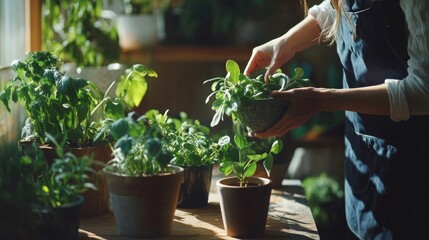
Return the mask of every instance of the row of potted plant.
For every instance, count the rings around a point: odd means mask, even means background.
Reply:
[[[271,179],[252,177],[256,171],[258,163],[262,162],[269,176],[273,161],[273,156],[282,150],[282,141],[275,140],[270,147],[261,152],[255,152],[253,140],[247,137],[249,122],[244,121],[241,113],[242,97],[241,84],[248,83],[247,90],[252,90],[254,95],[261,100],[261,87],[267,92],[260,73],[257,77],[246,77],[240,71],[237,64],[230,60],[226,63],[227,77],[216,79],[212,87],[217,99],[213,104],[213,109],[217,111],[213,118],[212,126],[216,125],[224,113],[233,117],[233,141],[227,134],[215,140],[209,133],[209,128],[194,120],[188,118],[184,112],[179,118],[168,117],[168,111],[162,114],[155,110],[151,110],[140,116],[129,110],[139,105],[147,90],[147,77],[157,77],[157,73],[152,69],[143,65],[135,65],[122,76],[117,85],[114,99],[87,80],[69,77],[60,71],[61,61],[50,52],[36,52],[27,54],[26,59],[13,63],[12,68],[17,74],[0,93],[0,98],[8,109],[10,102],[22,101],[29,117],[23,129],[25,140],[36,144],[39,150],[43,150],[48,166],[53,166],[55,159],[64,157],[63,151],[69,152],[78,157],[89,156],[97,162],[92,168],[96,170],[102,170],[102,176],[91,175],[90,181],[98,182],[95,197],[84,196],[85,201],[84,205],[89,203],[89,209],[103,208],[89,214],[91,216],[100,214],[108,210],[109,203],[113,211],[120,233],[129,236],[162,236],[170,233],[176,207],[204,207],[207,203],[213,164],[219,163],[221,172],[227,176],[233,173],[234,177],[222,179],[216,183],[220,198],[220,205],[225,228],[228,235],[240,237],[263,235],[268,212],[269,200],[272,187]],[[294,81],[278,71],[278,75],[270,78],[277,81],[280,90]],[[100,146],[110,150],[98,156],[91,151],[73,153],[78,149],[96,149]],[[262,210],[261,215],[255,217],[250,215],[243,217],[242,213],[253,214],[253,210]],[[203,190],[182,183],[189,181],[201,186]],[[187,195],[192,192],[198,192],[197,201]],[[207,176],[203,183],[195,181],[196,177]],[[206,169],[204,173],[193,173],[195,168]],[[230,195],[237,192],[245,194],[237,198]],[[58,151],[58,141],[64,150]],[[29,152],[27,145],[23,144],[25,152]],[[184,177],[191,174],[195,176],[188,178]],[[260,195],[263,200],[256,200]],[[244,219],[252,221],[247,224]]]

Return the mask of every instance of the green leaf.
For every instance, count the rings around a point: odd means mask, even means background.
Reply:
[[[245,137],[244,136],[240,134],[236,134],[234,137],[234,141],[238,148],[241,149],[245,148],[247,146],[247,142]]]
[[[123,117],[124,117],[124,113],[125,111],[121,103],[108,100],[105,105],[104,110],[106,118],[109,118],[115,120],[119,119]]]
[[[126,119],[119,119],[112,123],[110,127],[112,136],[116,139],[118,139],[127,134],[129,127],[128,123]]]
[[[247,166],[245,170],[243,175],[245,176],[243,177],[248,177],[253,176],[256,171],[257,168],[257,164],[254,162],[248,165]]]
[[[228,135],[224,135],[226,136],[221,136],[223,137],[219,138],[218,143],[220,147],[221,145],[221,147],[226,145],[230,143],[230,137]]]
[[[226,70],[229,74],[230,81],[235,84],[237,84],[239,80],[240,73],[240,69],[238,64],[235,61],[231,60],[227,60],[226,65]]]
[[[278,140],[276,140],[272,145],[270,152],[275,154],[279,154],[281,151],[283,147],[283,142]]]
[[[268,155],[266,159],[263,161],[263,165],[268,176],[270,176],[271,171],[273,164],[273,157],[272,155]]]

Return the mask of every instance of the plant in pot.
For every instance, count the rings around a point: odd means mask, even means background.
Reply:
[[[221,179],[216,182],[217,189],[219,193],[221,210],[224,227],[228,235],[234,237],[260,237],[264,235],[266,222],[268,215],[269,205],[272,187],[272,182],[269,178],[253,176],[256,171],[258,163],[262,161],[269,177],[273,160],[273,155],[278,154],[282,148],[282,141],[276,140],[267,152],[256,152],[252,149],[254,142],[250,141],[244,134],[244,129],[238,122],[234,122],[235,133],[233,143],[227,135],[218,140],[223,147],[223,153],[220,159],[220,166],[219,170],[226,176],[232,174],[234,177],[227,177]]]
[[[164,0],[152,1],[154,0],[123,0],[124,11],[116,16],[116,23],[119,36],[119,40],[120,46],[123,51],[132,51],[156,44],[159,39],[159,31],[161,30],[159,24],[160,12],[165,8],[168,1]]]
[[[211,106],[215,113],[212,119],[210,126],[214,127],[222,120],[224,119],[224,115],[231,116],[232,120],[237,122],[246,128],[246,130],[256,132],[266,130],[279,120],[287,109],[289,103],[284,100],[273,99],[269,94],[274,90],[280,91],[300,87],[310,86],[313,84],[307,79],[303,78],[304,72],[300,67],[294,69],[295,73],[293,77],[286,76],[279,68],[274,75],[269,76],[269,84],[264,83],[264,76],[266,69],[257,70],[249,76],[245,76],[240,70],[239,66],[234,60],[227,60],[226,65],[227,76],[223,77],[216,77],[205,81],[204,84],[211,83],[211,88],[212,92],[206,99],[207,104],[211,98],[215,98]],[[272,176],[268,175],[272,180],[276,180],[274,183],[275,187],[281,186],[281,181],[287,169],[283,158],[281,161],[275,161],[273,165],[275,175]],[[269,150],[271,144],[279,138],[271,138],[273,139],[255,140],[254,150],[259,146],[261,151]],[[277,156],[276,160],[280,157],[285,158],[284,152]],[[260,171],[258,176],[264,176],[263,171]]]
[[[112,122],[106,130],[115,138],[114,151],[114,159],[110,162],[110,166],[103,168],[106,176],[110,193],[110,202],[120,234],[132,237],[152,237],[165,236],[170,234],[179,195],[180,186],[183,182],[184,174],[183,168],[169,164],[172,158],[162,143],[162,137],[159,127],[152,122],[150,114],[157,114],[157,111],[150,111],[141,117],[132,112],[128,116]],[[167,118],[166,113],[160,117]]]
[[[103,0],[84,0],[72,1],[50,0],[42,0],[42,50],[56,53],[65,63],[62,67],[66,74],[73,77],[78,77],[91,80],[104,91],[123,74],[126,68],[124,65],[118,63],[121,51],[119,44],[119,39],[116,27],[114,23],[114,16],[107,11],[103,11]]]
[[[31,148],[32,151],[27,151],[27,154],[6,161],[2,161],[2,176],[5,180],[0,183],[4,191],[5,184],[8,184],[6,191],[1,193],[3,201],[13,209],[3,209],[2,213],[6,213],[14,210],[21,210],[12,214],[20,214],[19,217],[24,224],[20,228],[16,226],[6,229],[1,234],[8,239],[36,239],[51,240],[55,239],[78,240],[79,219],[79,209],[84,201],[82,194],[89,189],[95,189],[95,185],[89,181],[88,175],[94,171],[90,166],[95,162],[88,156],[78,157],[69,152],[65,152],[63,148],[58,144],[52,136],[47,136],[55,143],[58,157],[48,164],[40,150],[34,142]],[[6,179],[11,176],[13,179]]]
[[[217,77],[204,81],[204,84],[211,83],[211,87],[212,93],[206,98],[206,104],[213,96],[215,99],[212,104],[212,109],[216,112],[211,122],[210,126],[215,126],[223,119],[225,114],[232,117],[232,119],[238,121],[250,131],[256,132],[266,130],[279,120],[287,109],[288,101],[274,99],[269,95],[273,90],[281,91],[299,87],[312,86],[311,82],[307,79],[303,79],[304,71],[300,68],[295,68],[295,75],[290,78],[279,69],[275,74],[269,76],[269,85],[263,81],[266,69],[262,69],[254,72],[251,76],[246,76],[241,72],[238,64],[232,60],[227,60],[226,65],[227,76],[223,77]]]
[[[96,161],[107,162],[111,159],[111,150],[108,143],[112,139],[102,131],[104,126],[118,118],[125,116],[125,110],[138,105],[145,94],[147,87],[146,76],[156,77],[156,73],[151,69],[141,65],[136,65],[127,70],[126,74],[120,79],[116,89],[117,98],[113,99],[106,95],[93,83],[84,79],[68,77],[60,71],[61,61],[53,53],[41,51],[41,52],[28,53],[24,60],[16,61],[12,64],[12,68],[16,75],[6,85],[0,93],[0,98],[10,112],[9,103],[21,101],[28,117],[22,131],[22,137],[20,144],[24,151],[28,145],[35,141],[44,152],[47,159],[52,159],[56,157],[56,151],[52,141],[46,136],[50,133],[57,142],[64,142],[64,147],[67,151],[71,151],[77,156],[91,155]],[[108,192],[104,178],[100,178],[98,182],[99,191],[86,191],[85,196],[86,200],[81,210],[82,216],[94,216],[109,211]],[[100,166],[95,166],[98,171]],[[97,178],[94,174],[92,177]]]
[[[211,137],[209,127],[202,125],[199,120],[190,119],[185,112],[181,112],[179,118],[168,117],[164,118],[159,114],[155,115],[153,120],[159,125],[163,136],[163,141],[166,149],[174,156],[170,163],[174,165],[183,167],[185,171],[184,183],[181,185],[178,206],[180,208],[199,208],[207,206],[210,191],[212,175],[213,165],[218,162],[218,156],[221,150],[221,146]]]

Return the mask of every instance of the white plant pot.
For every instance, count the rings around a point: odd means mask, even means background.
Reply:
[[[152,45],[156,43],[158,39],[157,16],[154,14],[146,15],[118,15],[116,20],[118,33],[119,37],[119,43],[122,50],[126,51],[137,50],[143,47]]]

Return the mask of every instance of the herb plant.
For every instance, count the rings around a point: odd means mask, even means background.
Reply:
[[[220,120],[223,120],[225,114],[232,117],[234,119],[240,120],[240,116],[237,113],[243,101],[265,99],[271,99],[270,93],[275,90],[281,91],[299,87],[311,86],[311,82],[307,79],[302,79],[304,73],[301,68],[296,68],[294,77],[290,78],[279,69],[273,75],[269,76],[269,84],[264,83],[264,70],[256,72],[256,73],[249,77],[240,72],[239,64],[232,60],[228,60],[226,63],[226,67],[227,75],[224,77],[217,77],[204,81],[204,84],[211,83],[211,88],[212,92],[206,99],[207,104],[213,96],[215,99],[212,104],[212,109],[216,112],[212,119],[210,126],[216,126]]]
[[[163,147],[162,138],[158,124],[153,124],[151,114],[156,114],[156,117],[163,118],[158,121],[163,121],[167,116],[166,114],[162,115],[158,115],[157,112],[149,111],[144,115],[138,118],[136,113],[132,112],[128,114],[128,116],[112,122],[106,130],[109,131],[116,141],[114,145],[114,158],[110,163],[110,167],[106,169],[119,173],[132,176],[152,175],[156,175],[161,173],[168,172],[168,166],[173,156]]]
[[[239,179],[240,187],[246,186],[246,178],[254,175],[257,169],[257,163],[263,160],[263,165],[269,177],[273,163],[273,155],[280,153],[283,147],[283,143],[280,139],[276,139],[272,144],[269,150],[265,152],[256,152],[254,148],[255,146],[255,142],[250,140],[243,132],[243,129],[240,129],[239,123],[235,122],[234,125],[237,129],[232,143],[229,136],[224,136],[219,139],[219,144],[223,149],[223,154],[220,160],[220,166],[219,170],[226,176],[232,174]]]
[[[12,69],[16,74],[0,93],[0,99],[5,105],[8,111],[11,111],[8,103],[22,101],[28,116],[22,132],[23,140],[34,140],[41,144],[51,143],[47,137],[48,133],[59,142],[65,141],[66,146],[71,147],[98,145],[108,136],[98,133],[106,123],[125,116],[125,111],[139,105],[147,90],[146,76],[157,77],[156,72],[146,66],[138,64],[129,68],[119,81],[116,91],[117,98],[113,99],[103,92],[92,82],[84,79],[68,77],[59,70],[63,61],[50,52],[41,51],[27,54],[25,60],[15,61],[12,65]],[[94,114],[100,110],[102,114]]]
[[[210,129],[206,126],[202,125],[199,121],[190,119],[185,112],[180,112],[180,118],[166,117],[155,117],[160,115],[159,114],[153,115],[153,119],[158,125],[163,136],[163,142],[166,149],[174,156],[170,164],[187,167],[192,166],[197,166],[210,165],[218,162],[219,154],[221,150],[219,144],[214,140],[210,134]]]

